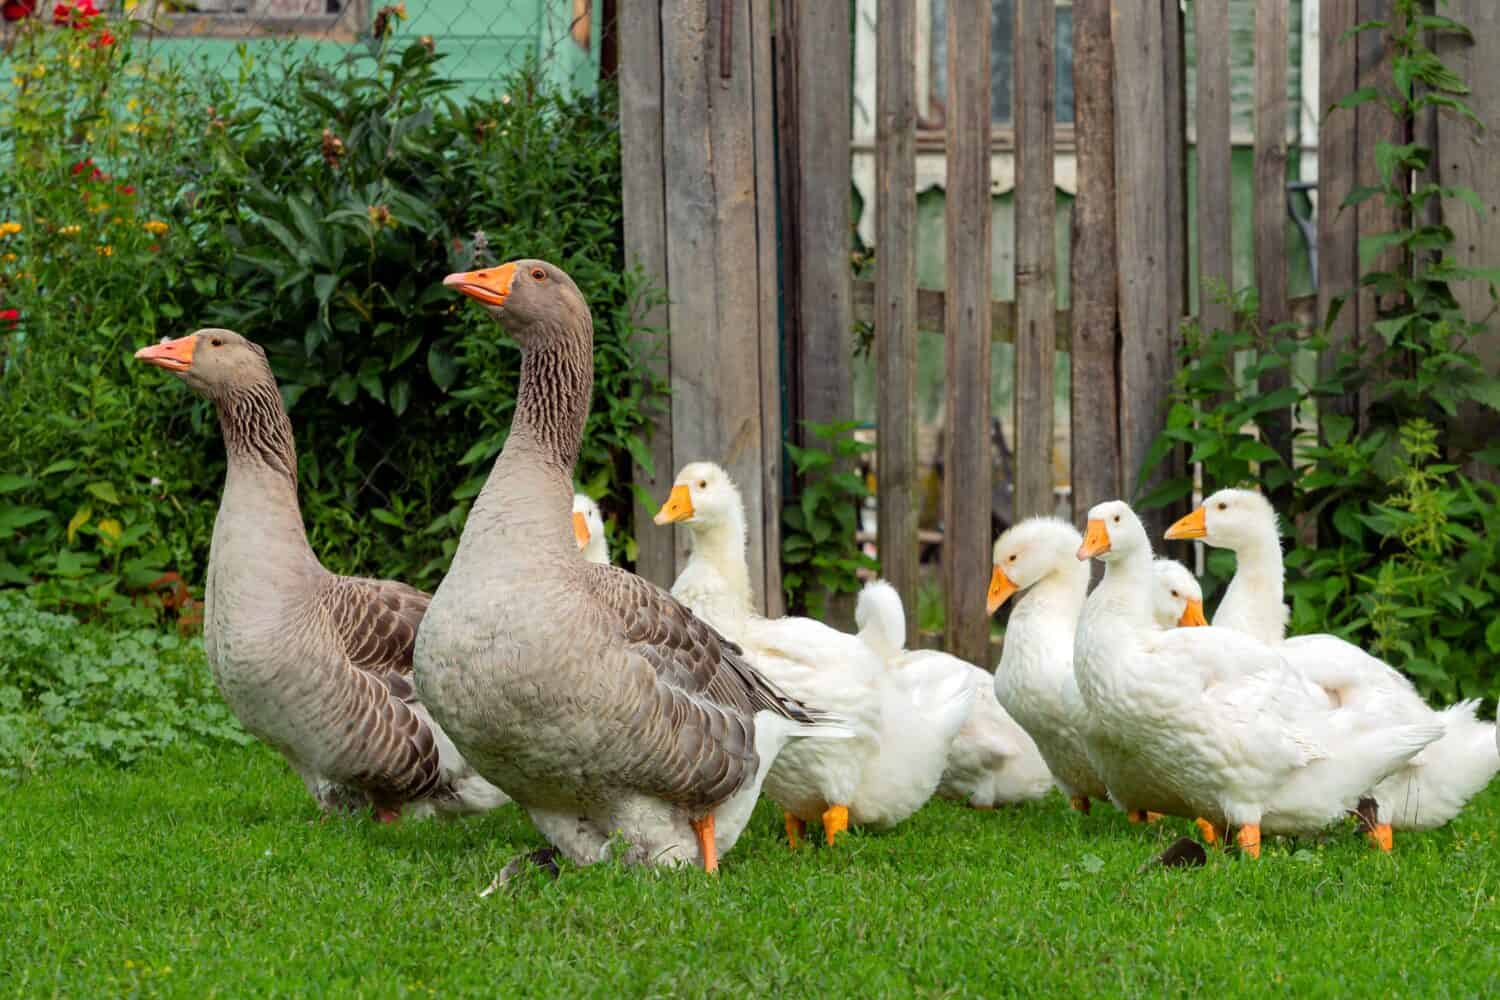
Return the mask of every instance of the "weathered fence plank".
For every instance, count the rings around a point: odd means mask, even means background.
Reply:
[[[770,618],[785,614],[781,564],[782,464],[784,434],[781,416],[781,356],[780,301],[777,274],[777,220],[774,68],[771,39],[773,21],[770,0],[748,0],[750,29],[748,43],[751,63],[754,140],[754,174],[758,255],[759,259],[758,342],[759,352],[761,493],[763,497],[761,547],[764,552],[764,612]]]
[[[1359,0],[1322,0],[1320,15],[1320,90],[1324,96],[1319,136],[1318,195],[1318,315],[1325,323],[1336,299],[1345,298],[1337,319],[1327,327],[1328,346],[1319,354],[1319,378],[1326,378],[1334,372],[1339,356],[1357,349],[1358,337],[1358,212],[1341,210],[1354,185],[1359,162],[1358,117],[1353,110],[1332,108],[1337,101],[1354,92],[1358,84],[1358,43],[1344,34],[1359,21]],[[1351,394],[1322,404],[1328,412],[1352,417],[1357,411],[1357,402]]]
[[[850,68],[852,35],[849,4],[807,0],[781,0],[776,5],[785,27],[779,36],[788,50],[782,64],[786,74],[777,85],[787,89],[794,120],[781,122],[779,141],[790,144],[790,172],[783,171],[779,181],[796,189],[789,213],[782,212],[783,243],[796,246],[789,263],[796,269],[796,280],[784,297],[790,339],[796,340],[795,418],[826,424],[852,419],[850,284],[851,212],[850,192],[851,90]],[[802,427],[789,428],[797,441],[807,440]]]
[[[744,334],[760,325],[761,282],[774,279],[761,271],[760,227],[756,205],[755,112],[752,94],[751,26],[747,7],[700,0],[663,0],[661,11],[663,59],[663,137],[665,168],[668,282],[672,293],[670,304],[673,444],[675,462],[709,459],[721,462],[743,489],[748,524],[758,526],[766,523],[762,470],[760,338]],[[762,538],[748,546],[751,577],[758,601],[765,601],[767,550]],[[728,78],[720,74],[721,15],[732,16]]]
[[[943,506],[945,542],[943,553],[944,587],[947,598],[945,644],[950,652],[969,661],[988,665],[990,657],[984,583],[990,572],[991,490],[990,428],[990,150],[990,0],[949,0],[947,11],[948,100],[947,127],[946,249],[947,315]]]
[[[625,3],[618,26],[626,41],[620,57],[620,132],[626,265],[639,267],[665,293],[667,273],[662,121],[661,9],[658,4]],[[651,529],[655,503],[665,496],[674,475],[670,408],[653,415],[649,448],[651,469],[635,463],[632,482],[638,487],[632,515],[638,541],[636,572],[655,583],[669,586],[677,574],[673,532]],[[669,358],[665,343],[642,340],[636,363],[655,378],[670,378]],[[664,301],[653,304],[636,320],[643,326],[665,330],[668,312]]]
[[[1153,440],[1162,427],[1175,360],[1173,353],[1172,283],[1179,278],[1172,268],[1168,219],[1163,208],[1172,200],[1167,187],[1174,181],[1162,167],[1162,151],[1168,147],[1165,86],[1163,9],[1159,4],[1142,5],[1136,0],[1113,0],[1115,87],[1119,310],[1121,332],[1119,411],[1123,485],[1127,499],[1146,489],[1139,476]],[[1142,516],[1152,537],[1160,537],[1166,526],[1160,512],[1147,512]]]
[[[1221,297],[1233,289],[1233,243],[1231,103],[1229,0],[1198,0],[1194,5],[1197,66],[1196,71],[1196,208],[1198,251],[1198,316],[1203,330],[1231,330],[1234,319],[1231,306]]]
[[[1254,184],[1253,238],[1261,336],[1268,346],[1278,335],[1274,329],[1289,320],[1286,251],[1286,185],[1288,92],[1287,85],[1289,0],[1257,0],[1255,27]],[[1290,466],[1292,455],[1292,426],[1290,406],[1265,411],[1260,418],[1266,441]],[[1282,368],[1261,374],[1258,387],[1263,395],[1290,386],[1290,369]]]
[[[1076,0],[1073,12],[1075,128],[1077,155],[1077,190],[1073,208],[1071,251],[1071,322],[1059,328],[1071,330],[1071,490],[1075,521],[1095,504],[1121,496],[1124,489],[1116,414],[1118,406],[1118,330],[1117,326],[1114,73],[1110,0]]]
[[[915,12],[908,3],[890,4],[878,14],[876,140],[876,274],[873,311],[876,341],[877,417],[878,550],[882,574],[901,594],[906,614],[908,635],[915,639],[919,568],[916,427],[917,319],[915,217]]]
[[[1056,197],[1054,183],[1054,57],[1056,8],[1053,0],[1016,0],[1014,11],[1013,111],[1016,134],[1015,239],[1016,338],[1014,394],[1015,516],[1019,518],[1053,512],[1052,475],[1056,289],[1055,240]]]
[[[1399,144],[1409,141],[1399,122],[1375,101],[1360,107],[1357,112],[1358,144],[1356,186],[1376,186],[1380,181],[1374,153],[1378,142]],[[1391,74],[1388,29],[1363,31],[1357,37],[1358,65],[1358,87],[1383,86],[1389,90]],[[1358,236],[1362,238],[1400,228],[1404,221],[1399,210],[1388,206],[1382,198],[1369,198],[1357,206]],[[1358,295],[1357,329],[1361,331],[1359,350],[1368,356],[1372,343],[1362,335],[1379,319],[1380,304],[1378,293],[1363,288]],[[1393,19],[1392,0],[1359,0],[1359,18],[1361,22],[1378,19]],[[1368,264],[1359,264],[1360,273],[1370,270],[1399,270],[1403,257],[1402,250],[1390,249]],[[1364,427],[1369,406],[1370,393],[1367,387],[1359,393],[1358,410],[1360,429]]]

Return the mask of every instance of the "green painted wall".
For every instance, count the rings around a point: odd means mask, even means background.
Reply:
[[[537,58],[547,81],[575,90],[591,91],[596,83],[602,15],[600,0],[594,0],[593,28],[588,51],[577,44],[569,34],[574,0],[405,0],[409,18],[399,26],[402,35],[414,38],[429,34],[446,57],[445,68],[475,93],[497,85],[529,58]],[[345,44],[311,39],[289,42],[281,41],[191,38],[158,40],[153,44],[171,54],[199,61],[209,69],[233,75],[241,64],[240,46],[252,59],[271,46],[287,46],[292,52],[313,54],[333,61],[344,54]]]

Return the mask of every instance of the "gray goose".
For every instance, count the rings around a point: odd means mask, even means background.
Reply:
[[[324,810],[372,807],[381,822],[434,812],[478,812],[504,804],[506,796],[470,769],[418,700],[411,682],[412,649],[430,597],[400,582],[339,576],[323,567],[308,544],[297,498],[296,461],[291,424],[262,348],[232,331],[209,328],[137,351],[135,358],[173,373],[216,406],[229,464],[211,544],[205,599],[204,641],[208,661],[221,695],[247,730],[280,752],[304,781],[309,792]]]
[[[468,518],[448,575],[435,593],[415,645],[415,674],[424,701],[474,767],[523,805],[544,837],[575,864],[590,864],[605,858],[616,832],[630,844],[623,860],[654,864],[698,863],[711,872],[745,827],[770,761],[790,737],[848,735],[834,719],[797,703],[761,676],[734,646],[660,588],[628,572],[580,558],[568,518],[573,496],[572,477],[593,388],[592,317],[583,296],[566,272],[541,260],[524,260],[447,277],[444,283],[482,303],[523,351],[519,390],[509,438]]]

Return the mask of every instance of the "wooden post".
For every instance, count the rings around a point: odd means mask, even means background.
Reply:
[[[618,25],[627,42],[620,52],[620,119],[625,250],[627,266],[640,266],[648,278],[665,293],[667,277],[662,118],[661,10],[654,4],[626,2]],[[637,487],[632,519],[638,546],[636,573],[660,585],[670,586],[676,575],[674,532],[657,528],[651,523],[658,504],[664,499],[674,475],[670,403],[652,418],[650,445],[651,469],[635,463],[632,482]],[[637,363],[658,378],[668,378],[671,370],[665,341],[643,340]],[[666,331],[667,306],[661,301],[636,319],[641,326]]]
[[[1320,89],[1323,96],[1320,112],[1318,178],[1318,316],[1325,324],[1336,299],[1345,299],[1336,321],[1327,328],[1328,345],[1319,356],[1319,378],[1327,378],[1335,372],[1339,355],[1356,351],[1359,337],[1358,254],[1358,211],[1341,211],[1359,172],[1358,116],[1353,110],[1332,107],[1358,87],[1358,40],[1344,36],[1359,20],[1359,0],[1323,0],[1320,12]],[[1331,412],[1353,417],[1357,412],[1356,397],[1349,395],[1322,404]]]
[[[1233,212],[1231,191],[1232,168],[1229,0],[1199,0],[1194,4],[1197,63],[1196,93],[1197,159],[1196,209],[1198,248],[1198,314],[1203,331],[1231,330],[1234,319],[1231,307],[1216,297],[1234,290],[1232,230]]]
[[[775,139],[775,77],[771,37],[772,0],[748,0],[751,30],[747,41],[751,57],[754,141],[754,174],[759,275],[758,324],[760,407],[760,441],[764,610],[768,618],[785,615],[781,560],[782,472],[783,449],[780,299],[778,278],[777,153]]]
[[[1381,183],[1374,154],[1378,142],[1401,144],[1408,141],[1401,124],[1375,101],[1357,108],[1358,150],[1356,160],[1356,186],[1374,186]],[[1365,30],[1357,36],[1358,87],[1379,87],[1388,90],[1392,87],[1388,30]],[[1369,198],[1357,208],[1358,234],[1361,239],[1380,233],[1398,230],[1405,224],[1400,210],[1386,205],[1383,198]],[[1357,329],[1361,331],[1359,350],[1368,357],[1372,346],[1365,335],[1379,318],[1381,304],[1377,292],[1363,288],[1358,295]],[[1393,0],[1359,0],[1359,20],[1394,19]],[[1400,271],[1404,252],[1394,247],[1386,251],[1367,265],[1359,264],[1360,273],[1371,270]],[[1360,430],[1365,429],[1371,394],[1367,388],[1358,395],[1358,415]]]
[[[889,4],[879,15],[876,127],[876,245],[875,334],[878,378],[877,420],[878,546],[882,576],[899,591],[905,608],[909,641],[915,647],[917,594],[919,580],[916,435],[917,307],[915,259],[915,13],[908,3]]]
[[[990,166],[990,0],[949,0],[947,10],[948,101],[946,147],[946,396],[943,499],[944,525],[943,566],[947,612],[945,641],[949,651],[963,659],[988,666],[990,657],[985,599],[986,583],[991,572],[990,343],[991,225]]]
[[[1091,506],[1123,495],[1118,422],[1118,331],[1117,324],[1114,84],[1110,0],[1076,0],[1073,13],[1075,124],[1077,155],[1077,191],[1073,209],[1071,249],[1071,480],[1074,521],[1080,521]]]
[[[1163,426],[1174,365],[1172,336],[1175,323],[1172,316],[1174,271],[1166,207],[1172,199],[1167,187],[1176,181],[1163,166],[1163,152],[1168,146],[1164,63],[1164,21],[1160,4],[1141,5],[1137,0],[1113,0],[1116,114],[1116,168],[1121,341],[1119,406],[1121,449],[1127,499],[1145,491],[1148,485],[1139,479],[1150,446]],[[1144,511],[1141,516],[1154,540],[1166,530],[1165,517],[1158,511]]]
[[[1455,233],[1454,259],[1462,267],[1493,267],[1500,259],[1500,227],[1494,223],[1500,208],[1500,173],[1493,166],[1500,158],[1500,61],[1494,57],[1500,50],[1500,6],[1484,0],[1451,0],[1446,13],[1473,31],[1473,42],[1451,34],[1439,37],[1439,52],[1473,91],[1466,98],[1480,120],[1489,126],[1482,129],[1455,115],[1437,115],[1439,179],[1443,185],[1471,188],[1485,209],[1480,214],[1459,200],[1449,200],[1442,204],[1442,218]],[[1473,448],[1481,439],[1500,440],[1500,422],[1492,412],[1470,404],[1453,425],[1462,443]],[[1486,283],[1474,281],[1455,285],[1455,294],[1470,320],[1486,317],[1491,305]],[[1500,374],[1500,337],[1477,337],[1476,348],[1489,374]],[[1491,467],[1476,463],[1465,472],[1494,481],[1497,472]]]
[[[791,217],[783,216],[783,241],[795,244],[796,285],[784,302],[797,344],[798,420],[828,424],[852,419],[851,221],[850,185],[851,87],[851,29],[849,4],[807,0],[782,0],[777,4],[788,30],[780,37],[791,61],[785,81],[796,117],[780,129],[781,141],[791,140],[794,160],[780,181],[794,185],[797,192]],[[805,442],[804,430],[795,427],[794,436]]]
[[[1254,218],[1253,238],[1262,348],[1268,350],[1280,334],[1275,329],[1290,319],[1287,278],[1286,212],[1288,16],[1289,0],[1257,0],[1255,29]],[[1267,443],[1279,453],[1290,469],[1292,458],[1291,407],[1279,407],[1262,413],[1261,424]],[[1290,369],[1284,368],[1261,374],[1258,387],[1264,396],[1291,385]],[[1287,484],[1272,492],[1279,506],[1286,506]]]
[[[769,85],[755,76],[767,69],[752,58],[755,51],[767,53],[769,43],[756,37],[771,27],[762,5],[725,4],[710,0],[662,0],[660,22],[662,27],[664,190],[672,193],[666,200],[666,253],[670,300],[673,451],[676,464],[705,458],[722,463],[742,489],[751,530],[762,529],[776,513],[767,510],[768,491],[763,475],[775,462],[763,454],[763,380],[775,375],[765,369],[764,337],[773,336],[766,283],[775,281],[774,273],[765,271],[767,226],[760,200],[774,197],[766,188],[769,115],[757,112],[757,93],[769,100]],[[763,607],[778,555],[764,536],[753,537],[748,552],[754,594]],[[726,14],[733,19],[726,32],[720,18]],[[721,55],[727,56],[728,76],[723,75]]]
[[[1055,231],[1056,197],[1054,185],[1054,58],[1056,9],[1053,0],[1016,0],[1014,21],[1013,104],[1016,135],[1015,237],[1015,278],[1017,321],[1015,356],[1015,518],[1052,513],[1054,506],[1052,475],[1056,289],[1055,270],[1056,240]]]

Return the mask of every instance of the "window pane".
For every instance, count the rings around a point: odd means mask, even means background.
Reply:
[[[993,122],[1008,125],[1011,121],[1011,98],[1013,71],[1013,53],[1014,9],[1013,0],[991,0],[991,109]],[[1072,6],[1058,6],[1056,13],[1056,117],[1059,122],[1071,123],[1073,119],[1072,32]],[[947,104],[947,63],[946,0],[931,0],[931,91],[935,100]]]

